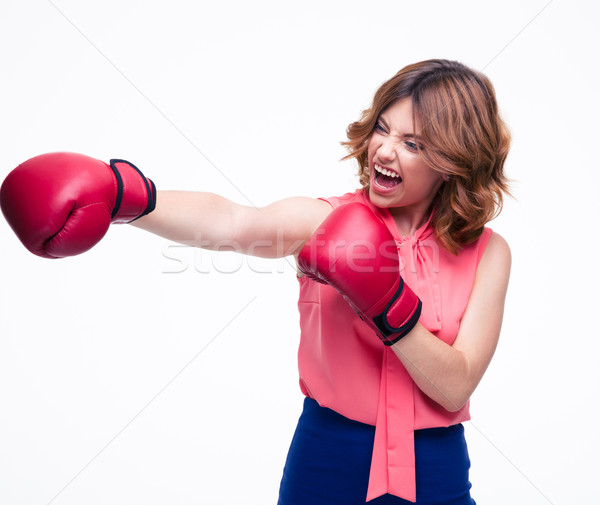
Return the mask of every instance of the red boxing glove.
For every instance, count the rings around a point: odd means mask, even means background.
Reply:
[[[298,256],[299,269],[311,279],[334,287],[348,302],[364,321],[373,328],[384,344],[391,345],[401,339],[417,324],[421,311],[421,301],[404,282],[400,274],[400,262],[394,238],[383,221],[368,207],[360,203],[350,203],[334,209],[305,244]]]
[[[145,177],[133,164],[123,160],[111,160],[109,165],[101,161],[79,154],[62,152],[45,154],[29,159],[10,172],[0,188],[0,206],[5,217],[15,233],[28,250],[37,255],[48,258],[57,258],[76,255],[89,250],[103,237],[111,223],[123,223],[130,222],[154,210],[156,203],[156,189],[153,182]]]

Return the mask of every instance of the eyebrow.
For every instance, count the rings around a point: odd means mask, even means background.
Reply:
[[[411,133],[406,133],[402,135],[402,137],[407,138],[413,138],[418,140],[422,140],[420,135]],[[378,120],[382,122],[385,127],[389,129],[389,125],[385,119],[382,115],[380,115]]]

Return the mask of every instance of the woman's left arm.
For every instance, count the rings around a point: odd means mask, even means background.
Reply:
[[[477,269],[473,288],[454,343],[450,346],[431,333],[420,323],[404,337],[391,347],[418,386],[424,393],[449,411],[456,411],[463,407],[477,386],[489,364],[496,348],[501,328],[504,308],[504,303],[510,274],[511,256],[509,246],[500,235],[493,233],[490,238]]]

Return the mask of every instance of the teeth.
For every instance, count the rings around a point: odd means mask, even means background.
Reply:
[[[396,173],[382,167],[375,163],[374,166],[375,170],[387,176],[394,178],[400,178],[399,174]]]

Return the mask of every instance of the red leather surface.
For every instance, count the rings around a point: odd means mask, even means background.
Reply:
[[[299,254],[298,263],[300,270],[306,275],[313,279],[330,285],[343,295],[354,309],[370,320],[383,312],[398,289],[401,281],[399,256],[394,238],[383,221],[366,206],[360,203],[352,203],[335,208],[327,217],[307,242]],[[418,298],[406,284],[401,295],[394,303],[386,315],[391,326],[398,327],[408,320],[415,311],[418,304]]]
[[[0,189],[0,206],[5,217],[15,233],[28,250],[37,255],[48,258],[57,258],[79,254],[93,247],[105,234],[111,222],[111,214],[114,208],[117,194],[117,180],[110,166],[102,161],[80,154],[61,152],[40,155],[26,161],[9,173]],[[127,220],[133,220],[140,212],[134,215],[136,209],[146,209],[148,198],[146,187],[139,173],[130,173],[124,169],[125,190],[122,207]]]

